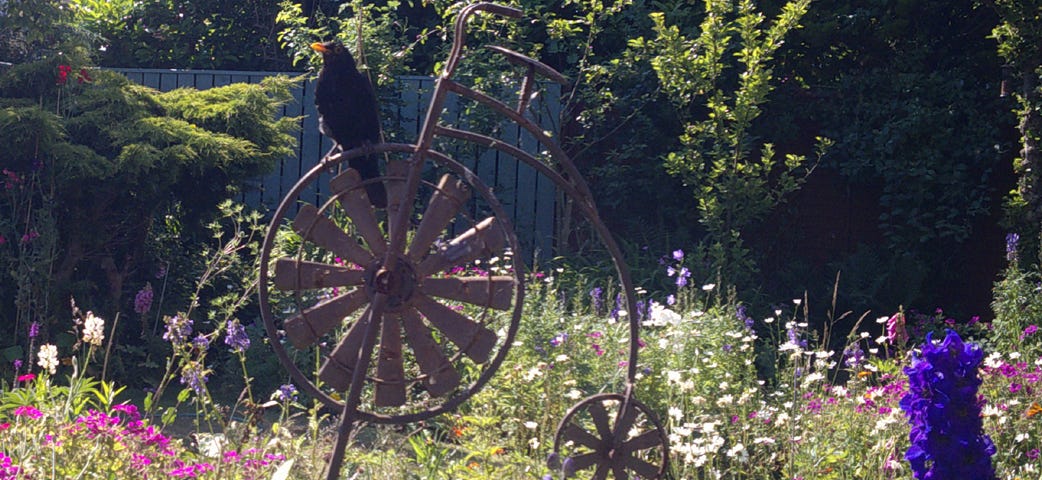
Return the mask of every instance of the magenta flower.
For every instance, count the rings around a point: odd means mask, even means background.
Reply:
[[[34,419],[38,419],[42,417],[43,413],[38,409],[32,406],[20,406],[13,411],[13,415],[17,417],[28,417]]]

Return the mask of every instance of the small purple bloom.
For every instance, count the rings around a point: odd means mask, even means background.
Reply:
[[[558,347],[564,343],[568,338],[568,333],[560,333],[550,340],[550,345],[553,347]]]
[[[232,353],[242,353],[250,347],[250,339],[243,325],[237,320],[228,320],[225,340],[225,344],[231,347]]]
[[[29,338],[32,339],[36,338],[39,334],[39,332],[40,326],[38,322],[35,321],[30,324],[29,329]]]
[[[675,295],[671,294],[667,296],[666,301],[667,305],[673,306],[676,302],[676,299]]]
[[[273,398],[279,401],[295,401],[297,397],[298,392],[295,386],[291,384],[284,384],[277,389],[273,394]]]
[[[691,274],[687,267],[681,267],[677,275],[676,284],[677,288],[684,288],[688,283],[688,279],[691,275]]]
[[[684,257],[684,253],[682,249],[678,249],[674,251],[673,250],[672,255],[673,259],[677,261],[682,261]]]

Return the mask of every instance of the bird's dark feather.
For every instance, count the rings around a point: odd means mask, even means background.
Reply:
[[[320,132],[334,140],[343,151],[380,142],[380,127],[379,112],[374,91],[368,77],[358,71],[353,58],[346,48],[338,44],[330,42],[323,45],[329,46],[323,54],[323,66],[319,73],[315,90],[315,101],[319,116]],[[363,180],[380,176],[376,158],[365,156],[349,160],[349,166],[357,170]],[[372,204],[381,207],[386,206],[386,193],[382,183],[372,183],[366,186]]]

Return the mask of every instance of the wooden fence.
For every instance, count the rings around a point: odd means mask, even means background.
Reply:
[[[513,221],[518,237],[529,258],[537,252],[543,257],[551,253],[554,243],[557,190],[553,184],[530,167],[496,151],[474,148],[454,148],[449,154],[472,170],[493,189]],[[318,132],[312,80],[304,78],[292,91],[294,101],[282,107],[281,115],[302,117],[295,154],[280,161],[272,173],[246,185],[242,200],[247,204],[274,209],[299,178],[316,165],[333,144]],[[416,138],[426,114],[434,83],[431,77],[405,76],[397,79],[396,95],[391,98],[381,98],[384,114],[390,111],[397,121],[398,129],[388,129],[394,141],[412,143]],[[115,69],[137,83],[163,91],[184,87],[204,89],[236,83],[258,83],[266,77],[281,74],[268,72],[138,69]],[[547,85],[545,94],[540,96],[533,109],[534,118],[546,131],[557,132],[556,119],[560,117],[559,92],[555,85]],[[546,149],[515,125],[505,123],[496,128],[499,138],[533,154]],[[462,109],[451,97],[443,118],[454,118],[458,124],[466,124]],[[314,193],[318,201],[325,196],[323,184]],[[295,77],[301,73],[281,73]]]

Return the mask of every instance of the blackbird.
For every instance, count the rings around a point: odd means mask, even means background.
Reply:
[[[359,72],[354,59],[348,49],[338,42],[313,43],[310,47],[322,54],[323,62],[315,87],[315,102],[319,115],[319,132],[334,140],[342,151],[380,142],[380,120],[374,90],[367,76]],[[376,156],[366,155],[349,159],[349,166],[358,172],[363,181],[380,176]],[[387,204],[386,189],[380,181],[365,185],[371,204],[378,208],[385,208]]]

